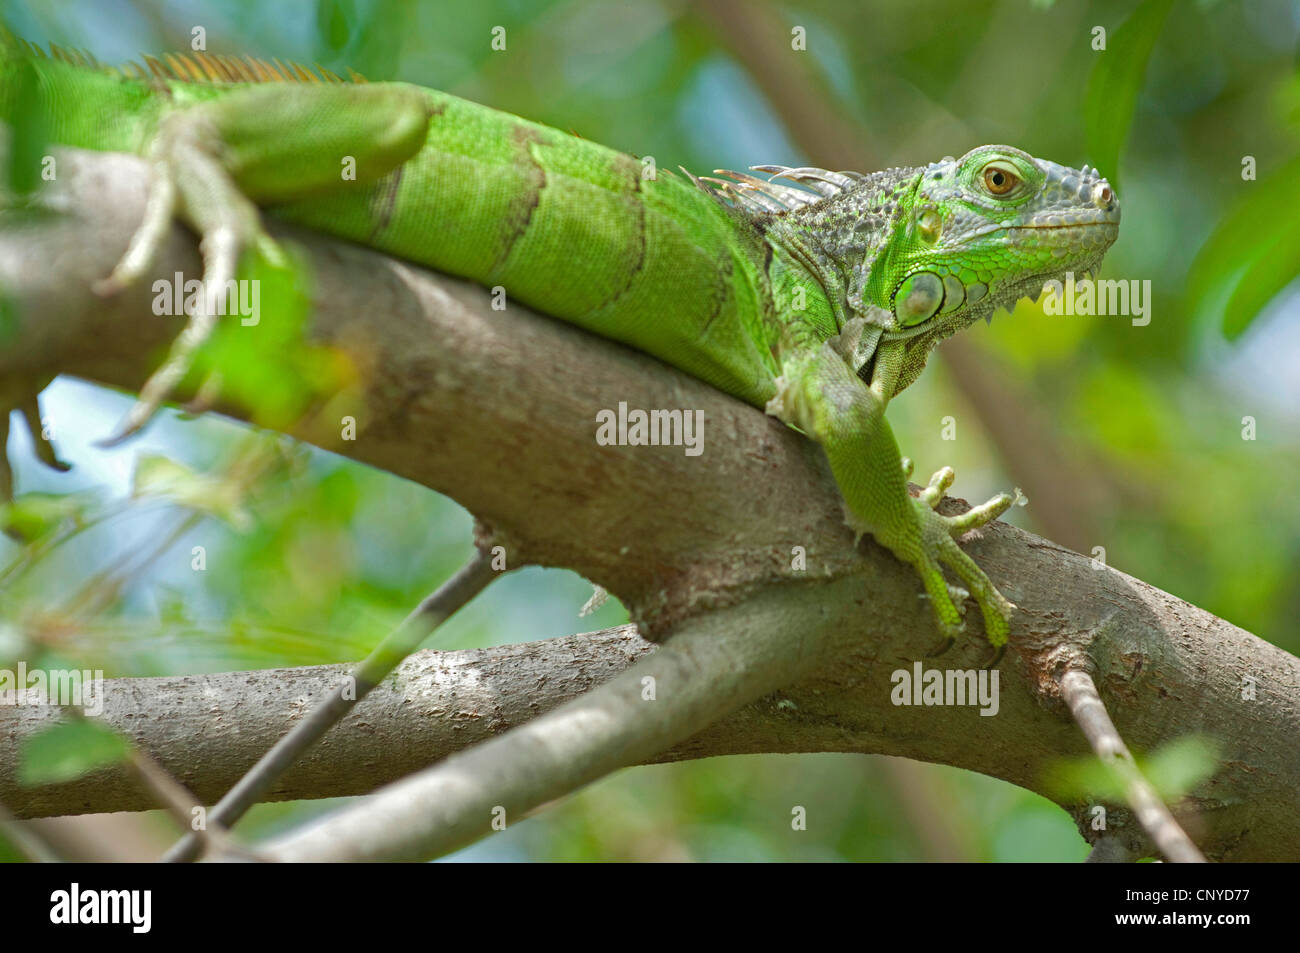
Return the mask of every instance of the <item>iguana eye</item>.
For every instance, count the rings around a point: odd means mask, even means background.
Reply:
[[[983,182],[986,189],[995,196],[1005,195],[1014,189],[1021,181],[1017,175],[998,165],[988,165],[983,172]]]

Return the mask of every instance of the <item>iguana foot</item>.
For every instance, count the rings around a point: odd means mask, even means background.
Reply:
[[[919,524],[919,538],[913,545],[898,548],[894,551],[916,568],[933,606],[946,640],[953,640],[964,628],[963,615],[965,597],[972,596],[982,612],[987,639],[996,649],[1006,644],[1009,631],[1009,617],[1016,607],[1001,594],[975,562],[955,542],[958,537],[995,519],[1021,499],[1020,491],[1001,494],[985,503],[957,516],[944,516],[935,509],[956,476],[951,468],[943,468],[935,473],[918,498],[910,498]],[[962,587],[951,586],[944,577],[943,566],[952,571],[962,583]]]
[[[188,314],[186,325],[175,339],[165,360],[144,384],[136,402],[113,434],[98,444],[107,448],[118,444],[144,427],[191,369],[199,348],[209,339],[227,304],[227,291],[233,287],[242,252],[254,248],[275,264],[283,262],[283,254],[263,229],[257,207],[240,190],[216,156],[201,125],[180,114],[164,126],[151,151],[151,182],[144,215],[124,254],[110,275],[95,285],[97,294],[113,295],[147,274],[174,218],[183,217],[199,232],[203,269],[202,288]]]

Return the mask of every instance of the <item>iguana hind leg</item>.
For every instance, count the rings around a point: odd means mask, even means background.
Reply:
[[[152,165],[153,182],[144,218],[119,265],[95,290],[109,294],[138,280],[148,269],[173,217],[179,212],[192,223],[201,236],[200,249],[203,262],[203,286],[196,305],[160,367],[146,381],[137,400],[112,436],[100,442],[102,446],[114,446],[140,430],[152,417],[191,368],[198,349],[208,340],[223,309],[220,297],[235,279],[243,249],[254,247],[271,262],[282,263],[282,257],[272,240],[263,231],[257,207],[245,197],[215,156],[190,137],[187,123],[176,123],[178,127],[160,138]]]
[[[163,363],[146,382],[135,405],[105,445],[117,444],[144,426],[192,366],[196,352],[210,336],[221,313],[224,291],[236,277],[241,256],[251,248],[275,265],[285,263],[281,252],[262,227],[258,206],[298,198],[308,194],[373,182],[409,159],[423,145],[433,104],[416,89],[402,86],[294,86],[279,84],[253,87],[220,99],[179,108],[164,120],[148,151],[152,180],[145,215],[117,267],[96,289],[111,294],[145,275],[174,217],[180,216],[200,234],[204,274],[199,302]]]

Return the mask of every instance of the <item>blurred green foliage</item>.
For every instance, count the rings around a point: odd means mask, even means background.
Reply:
[[[1128,137],[1149,59],[1174,0],[1151,0],[1138,6],[1108,40],[1103,26],[1094,30],[1092,44],[1094,51],[1100,53],[1090,75],[1084,105],[1085,130],[1093,165],[1105,171],[1114,187],[1120,186],[1119,163],[1121,150]]]
[[[1086,530],[1110,563],[1288,648],[1300,651],[1300,504],[1293,491],[1300,464],[1300,329],[1295,278],[1300,269],[1300,91],[1295,62],[1300,16],[1297,0],[1043,2],[975,0],[854,4],[812,0],[751,8],[782,31],[807,28],[803,60],[876,167],[920,164],[988,142],[1004,142],[1069,165],[1093,164],[1121,185],[1124,223],[1104,276],[1151,281],[1153,321],[1143,328],[1116,317],[1049,317],[1035,304],[968,332],[994,377],[1025,396],[1106,503]],[[61,477],[35,467],[21,438],[10,441],[22,498],[4,517],[33,542],[0,548],[0,613],[47,650],[116,676],[356,660],[469,553],[469,517],[451,502],[385,473],[212,418],[160,421],[141,441],[111,455],[90,448],[125,406],[122,397],[61,380],[44,395],[62,453],[79,466]],[[568,0],[463,4],[337,0],[309,3],[5,2],[2,17],[21,36],[91,49],[106,62],[188,45],[193,26],[206,27],[209,50],[281,57],[441,88],[658,161],[696,171],[771,162],[798,165],[806,159],[712,19],[681,3]],[[1078,860],[1087,849],[1064,813],[1031,793],[955,769],[850,755],[737,757],[625,770],[465,853],[474,858]],[[903,446],[919,467],[954,464],[961,496],[981,499],[1015,482],[1015,461],[1004,461],[938,361],[889,411]],[[569,573],[528,571],[501,581],[454,620],[438,643],[446,648],[511,642],[600,628],[626,618],[614,602],[590,620],[576,617],[590,590]],[[347,372],[280,339],[255,355],[221,343],[208,354],[239,391],[276,397],[273,424],[301,412]],[[327,805],[263,806],[247,830],[273,830]],[[1202,749],[1176,748],[1165,760],[1176,785],[1200,771]],[[808,808],[808,831],[791,831],[792,806]],[[957,441],[941,438],[943,417],[960,420]],[[492,51],[491,30],[504,26],[508,49]],[[1036,500],[1012,518],[1033,527]],[[194,547],[204,547],[205,569],[193,570]],[[275,311],[292,314],[292,288]]]
[[[92,720],[83,720],[56,724],[30,739],[24,747],[19,775],[22,784],[33,785],[47,784],[78,777],[89,771],[120,761],[127,755],[128,743],[113,731]]]
[[[1134,759],[1143,775],[1166,803],[1175,803],[1214,773],[1218,760],[1218,745],[1213,739],[1203,735],[1187,734],[1144,757]],[[1123,779],[1097,758],[1090,756],[1078,759],[1062,759],[1051,771],[1049,789],[1062,801],[1074,800],[1087,804],[1090,799],[1105,799],[1111,804],[1125,801]]]

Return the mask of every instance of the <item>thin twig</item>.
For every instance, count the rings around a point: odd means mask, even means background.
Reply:
[[[3,804],[0,804],[0,830],[14,847],[31,862],[40,863],[58,863],[63,861],[46,842],[24,822],[14,817]]]
[[[568,703],[383,788],[362,801],[259,846],[267,858],[278,861],[420,861],[444,854],[516,822],[538,807],[622,767],[645,760],[694,735],[740,707],[807,674],[844,651],[841,625],[857,608],[833,611],[801,628],[791,624],[804,606],[823,605],[820,592],[790,588],[757,593],[745,602],[686,620],[657,650]],[[841,581],[846,587],[858,582],[852,578]]]
[[[1144,830],[1165,857],[1174,862],[1206,862],[1200,851],[1179,825],[1155,789],[1141,772],[1114,725],[1091,677],[1085,672],[1071,669],[1061,678],[1061,692],[1072,716],[1099,758],[1115,775],[1122,785],[1126,799]]]
[[[489,556],[477,550],[468,562],[432,594],[427,597],[361,662],[357,664],[339,686],[319,698],[314,708],[271,748],[220,801],[209,814],[209,824],[227,828],[234,824],[306,750],[322,737],[435,630],[497,577]],[[189,862],[200,856],[202,844],[196,836],[188,834],[163,856],[166,862]]]
[[[126,764],[142,785],[181,827],[190,827],[195,808],[200,806],[194,796],[149,755],[135,744],[131,744]],[[249,849],[240,847],[229,840],[224,830],[216,829],[209,831],[195,831],[196,838],[201,839],[206,845],[242,859],[257,859],[255,853]],[[89,723],[90,719],[79,704],[66,707],[66,711],[71,720]]]

